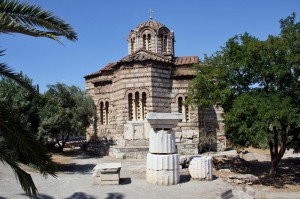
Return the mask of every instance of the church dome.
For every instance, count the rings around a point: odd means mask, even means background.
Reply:
[[[165,25],[157,21],[153,21],[151,17],[150,20],[141,23],[132,30],[130,32],[128,38],[128,50],[129,54],[133,53],[142,48],[151,51],[155,53],[165,54],[174,56],[174,32],[169,30]]]
[[[149,20],[150,21],[146,21],[139,24],[134,30],[140,30],[144,28],[150,28],[155,31],[156,31],[163,27],[166,28],[168,28],[165,25],[157,21]]]

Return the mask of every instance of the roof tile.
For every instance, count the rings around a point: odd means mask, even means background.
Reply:
[[[176,65],[184,65],[198,63],[199,61],[199,57],[197,56],[182,56],[180,57],[176,57],[174,63]]]

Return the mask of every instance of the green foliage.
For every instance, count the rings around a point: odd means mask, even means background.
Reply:
[[[1,124],[0,133],[0,161],[11,166],[16,175],[16,176],[25,192],[31,195],[37,194],[36,188],[29,174],[22,170],[16,162],[17,160],[27,164],[28,163],[36,165],[36,168],[45,176],[48,174],[55,176],[55,169],[50,156],[44,146],[40,142],[36,140],[35,134],[37,130],[39,122],[38,115],[38,108],[39,98],[37,98],[35,93],[32,93],[15,82],[7,78],[0,78],[0,126]],[[31,80],[21,74],[16,77],[31,86]]]
[[[189,102],[201,106],[207,106],[218,105],[224,108],[225,130],[228,137],[233,144],[247,146],[247,145],[260,146],[266,146],[267,142],[269,144],[272,157],[276,157],[279,162],[284,153],[286,148],[293,148],[297,152],[300,146],[300,74],[300,22],[296,22],[294,13],[285,19],[280,20],[281,28],[281,33],[276,36],[270,35],[267,40],[263,41],[251,36],[247,33],[230,38],[222,49],[209,57],[205,56],[203,62],[195,66],[197,76],[192,82],[189,89]]]
[[[35,97],[37,96],[10,79],[6,78],[0,78],[0,102],[3,107],[9,112],[13,113],[26,128],[27,131],[31,131],[36,132],[39,124],[38,109],[37,111],[40,98]],[[25,76],[21,73],[17,77],[31,86],[31,80]]]
[[[20,153],[24,159],[37,166],[38,170],[45,176],[49,174],[54,176],[53,164],[49,155],[42,144],[36,140],[34,133],[37,128],[36,118],[34,116],[34,110],[30,109],[32,102],[27,100],[25,92],[18,92],[20,88],[16,90],[19,95],[14,95],[13,100],[8,102],[9,95],[5,96],[6,86],[1,88],[1,95],[4,97],[0,106],[0,161],[9,164],[15,173],[23,189],[28,196],[32,197],[37,195],[37,190],[30,175],[21,169],[15,161],[15,157],[11,155],[13,150],[7,146],[14,146],[14,149]],[[22,3],[16,0],[0,0],[0,33],[10,34],[13,33],[18,33],[36,37],[44,37],[59,41],[59,37],[65,37],[72,41],[77,40],[77,35],[74,31],[71,26],[55,15],[51,12],[45,10],[38,6]],[[0,77],[9,78],[27,90],[38,99],[38,94],[32,85],[17,74],[9,67],[4,63],[0,63]],[[20,101],[14,100],[19,98],[26,99]],[[3,50],[0,50],[0,56],[3,56]],[[21,107],[20,111],[15,107]],[[9,93],[14,92],[9,89]]]
[[[0,32],[5,33],[19,33],[36,37],[46,37],[55,40],[59,41],[59,36],[64,36],[72,41],[77,40],[77,35],[69,24],[65,23],[63,20],[56,16],[50,11],[47,11],[38,6],[32,5],[25,2],[20,2],[16,0],[0,0]]]
[[[57,83],[56,85],[52,85],[48,86],[48,91],[44,95],[44,104],[40,110],[41,124],[40,124],[38,136],[46,142],[55,139],[60,146],[62,150],[70,135],[84,135],[88,126],[89,126],[91,122],[91,118],[94,114],[94,104],[93,100],[77,87],[73,86],[66,86],[65,84]],[[58,141],[61,140],[62,144]]]

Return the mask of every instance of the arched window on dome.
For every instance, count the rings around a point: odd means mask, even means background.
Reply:
[[[143,48],[146,49],[146,45],[147,39],[145,33],[143,36]]]
[[[131,53],[133,53],[135,49],[135,37],[131,38]]]
[[[168,39],[167,35],[162,35],[162,51],[163,53],[167,53],[167,47]]]
[[[151,34],[148,34],[147,36],[147,40],[146,44],[147,42],[147,47],[146,48],[147,50],[151,50]]]

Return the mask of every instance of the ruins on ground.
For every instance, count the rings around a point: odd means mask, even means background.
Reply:
[[[87,136],[88,140],[95,139],[100,139],[110,140],[115,145],[110,147],[110,154],[114,156],[125,156],[133,158],[138,158],[146,155],[148,151],[150,126],[145,119],[148,112],[153,112],[168,113],[175,112],[183,114],[183,119],[180,121],[175,129],[176,133],[176,144],[179,154],[198,154],[204,147],[203,143],[206,142],[209,137],[213,138],[214,146],[211,147],[215,150],[221,150],[225,148],[226,142],[221,116],[222,110],[215,107],[209,109],[205,109],[188,105],[185,102],[187,98],[188,84],[195,76],[193,69],[193,65],[199,62],[198,56],[179,56],[175,55],[175,33],[161,23],[150,18],[149,20],[141,23],[128,33],[128,55],[115,62],[109,63],[98,71],[85,76],[86,88],[87,94],[91,96],[95,102],[96,108],[96,117],[93,125],[88,129]]]

